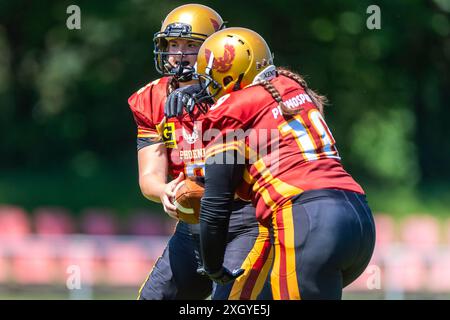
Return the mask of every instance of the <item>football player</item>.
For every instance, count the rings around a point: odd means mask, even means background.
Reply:
[[[233,196],[236,192],[243,198],[251,199],[255,207],[258,222],[270,228],[274,241],[274,262],[262,293],[277,299],[341,299],[342,289],[360,276],[368,264],[374,249],[375,231],[372,214],[362,188],[344,169],[333,136],[323,117],[324,98],[312,91],[300,75],[286,69],[277,69],[273,63],[273,57],[265,40],[255,32],[244,28],[227,28],[212,35],[202,44],[197,57],[197,69],[201,82],[197,96],[199,101],[205,98],[215,100],[203,123],[206,129],[215,129],[213,134],[203,133],[213,139],[206,147],[205,192],[201,202],[200,226],[201,247],[205,272],[211,279],[222,284],[233,280],[236,275],[224,262],[227,228]]]
[[[193,76],[193,69],[199,47],[208,36],[223,28],[224,23],[219,14],[209,7],[198,4],[189,4],[178,7],[168,14],[162,24],[161,30],[154,37],[154,53],[156,70],[164,76],[148,84],[132,95],[128,101],[138,128],[137,141],[140,188],[144,196],[152,201],[161,202],[166,213],[173,218],[177,218],[176,209],[173,203],[174,191],[179,183],[186,178],[204,177],[204,149],[201,132],[202,113],[186,114],[165,121],[164,106],[168,94],[178,88],[187,88],[189,84],[198,82]],[[198,273],[197,269],[201,267],[199,243],[199,225],[192,225],[179,221],[173,234],[161,257],[157,261],[139,292],[139,299],[204,299],[212,294],[212,299],[254,299],[260,292],[266,279],[271,262],[269,231],[258,224],[255,215],[255,208],[248,202],[233,200],[230,208],[232,212],[227,237],[227,247],[224,264],[231,269],[242,269],[246,271],[235,281],[224,285],[216,285],[207,277]],[[167,175],[173,177],[172,181],[167,181]]]

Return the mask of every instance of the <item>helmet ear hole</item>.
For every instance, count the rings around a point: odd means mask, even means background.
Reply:
[[[226,86],[231,82],[233,81],[233,77],[229,76],[227,76],[223,78],[223,85]]]

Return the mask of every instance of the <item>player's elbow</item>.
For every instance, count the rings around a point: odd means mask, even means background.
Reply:
[[[141,192],[144,197],[149,200],[154,202],[161,203],[161,199],[160,198],[156,196],[151,194],[151,193],[144,191],[141,189]]]
[[[161,202],[160,197],[161,195],[159,190],[162,190],[163,188],[158,186],[160,185],[160,184],[156,182],[152,182],[151,180],[148,176],[144,176],[139,178],[139,185],[142,195],[149,200],[160,203]]]

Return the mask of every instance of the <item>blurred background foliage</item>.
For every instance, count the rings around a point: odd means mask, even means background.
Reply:
[[[19,204],[30,210],[40,205],[62,205],[76,212],[87,206],[104,206],[114,208],[125,215],[130,208],[142,207],[159,208],[142,197],[138,187],[135,137],[137,132],[126,101],[132,93],[159,76],[154,69],[152,38],[166,15],[176,6],[190,2],[153,0],[111,1],[0,1],[0,203]],[[276,65],[289,67],[306,76],[310,86],[328,97],[331,103],[326,110],[326,117],[336,139],[345,166],[365,188],[374,210],[400,215],[419,211],[445,215],[450,204],[450,128],[448,124],[450,92],[450,0],[370,1],[363,0],[317,1],[198,1],[218,11],[230,26],[242,26],[256,30],[265,38],[275,55]],[[381,7],[381,30],[370,30],[366,27],[367,7],[375,3]],[[66,27],[67,7],[76,3],[81,9],[81,30],[70,30]]]

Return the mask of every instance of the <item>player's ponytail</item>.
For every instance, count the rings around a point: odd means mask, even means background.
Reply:
[[[277,89],[273,86],[273,84],[266,80],[259,80],[257,84],[263,86],[265,90],[269,92],[272,96],[275,101],[278,102],[283,114],[289,115],[293,115],[292,110],[288,109],[284,103],[283,103],[281,95]]]
[[[175,90],[179,87],[179,83],[175,77],[171,77],[169,81],[167,83],[166,91],[166,95],[167,97]]]
[[[283,68],[277,68],[277,73],[284,76],[288,77],[295,81],[304,89],[306,93],[311,99],[318,110],[323,114],[324,112],[324,105],[328,102],[325,96],[320,95],[308,87],[307,83],[302,76],[287,69]],[[302,108],[293,109],[286,106],[282,100],[281,94],[278,91],[273,85],[273,84],[266,80],[261,80],[257,83],[264,87],[272,96],[274,100],[278,103],[283,115],[291,116],[296,114],[300,112]]]
[[[277,70],[278,74],[288,77],[296,81],[304,89],[306,93],[311,99],[316,107],[321,113],[323,116],[324,112],[324,107],[327,103],[327,98],[324,96],[317,93],[313,90],[309,88],[307,83],[302,76],[285,68],[279,67]]]

